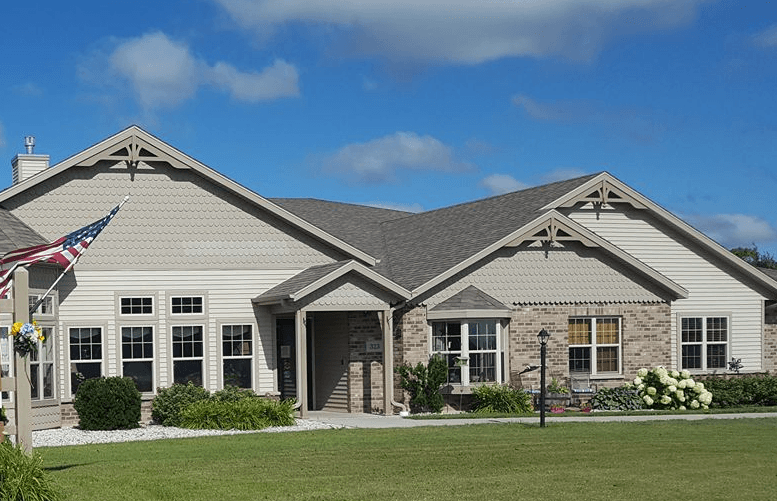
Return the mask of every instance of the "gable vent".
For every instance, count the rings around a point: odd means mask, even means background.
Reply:
[[[14,185],[18,184],[35,175],[43,171],[49,167],[49,155],[44,155],[34,154],[35,140],[35,136],[25,136],[25,153],[16,155],[12,161],[12,177]]]

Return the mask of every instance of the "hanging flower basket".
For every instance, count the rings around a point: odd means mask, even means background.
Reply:
[[[14,338],[14,349],[17,354],[22,357],[27,357],[31,353],[37,354],[37,341],[45,342],[45,338],[42,334],[41,330],[35,321],[31,323],[26,323],[18,322],[14,323],[10,331],[9,335]]]

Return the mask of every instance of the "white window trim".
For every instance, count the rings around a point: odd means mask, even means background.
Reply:
[[[175,294],[169,296],[169,312],[172,317],[202,317],[206,315],[206,298],[204,294]],[[178,313],[173,312],[173,299],[181,299],[183,298],[200,298],[202,301],[202,311],[198,312],[194,312]]]
[[[573,344],[568,341],[568,350],[571,348],[590,348],[591,358],[591,367],[590,376],[594,378],[598,377],[603,378],[615,377],[623,374],[623,318],[617,315],[598,315],[594,316],[570,316],[568,320],[587,319],[591,319],[591,343],[585,344]],[[616,344],[608,343],[598,344],[596,341],[596,330],[597,320],[602,319],[616,319],[618,322],[618,338],[619,342]],[[606,348],[609,347],[618,347],[618,371],[597,371],[597,348]]]
[[[460,367],[461,373],[461,383],[448,383],[455,386],[464,387],[475,386],[485,384],[502,384],[502,352],[503,348],[502,335],[503,329],[502,324],[502,320],[498,318],[481,318],[459,318],[437,319],[428,322],[428,344],[430,352],[430,356],[437,354],[445,355],[459,353],[458,351],[433,351],[433,340],[434,334],[433,323],[459,323],[461,327],[461,345],[460,358],[462,362]],[[474,322],[483,321],[494,321],[496,326],[496,350],[473,350],[474,353],[495,353],[495,381],[491,382],[470,382],[469,365],[470,358],[469,341],[469,325],[470,321]]]
[[[200,368],[202,380],[202,387],[207,388],[207,380],[208,376],[207,369],[205,365],[205,361],[207,357],[206,326],[204,323],[191,322],[193,323],[177,323],[170,326],[169,334],[170,348],[170,356],[172,361],[169,378],[171,384],[175,384],[175,361],[186,361],[199,360],[201,364]],[[202,331],[202,340],[200,341],[202,345],[202,355],[189,357],[183,356],[177,358],[174,354],[174,345],[173,332],[176,327],[200,327]]]
[[[220,368],[220,372],[221,386],[224,387],[224,360],[246,359],[250,360],[251,378],[251,389],[255,388],[255,381],[256,369],[255,356],[257,352],[257,344],[256,339],[257,327],[255,323],[248,321],[244,322],[234,321],[218,323],[219,345],[219,356],[221,361]],[[245,324],[251,327],[251,355],[225,356],[223,352],[223,328],[226,326],[244,326]]]
[[[156,393],[157,383],[156,376],[157,372],[156,367],[156,357],[157,349],[156,330],[154,324],[142,323],[137,324],[124,324],[119,326],[118,332],[119,344],[118,348],[119,368],[123,378],[124,374],[124,361],[135,362],[151,362],[151,374],[152,388],[150,392],[141,392],[145,395],[151,395]],[[123,329],[126,328],[139,328],[150,327],[152,331],[152,358],[125,358],[123,355],[123,346],[124,342],[123,337]]]
[[[38,351],[38,361],[32,361],[30,358],[30,366],[37,364],[39,368],[37,381],[40,393],[38,397],[32,400],[33,405],[37,403],[52,403],[58,401],[58,389],[57,378],[58,374],[57,367],[56,327],[52,322],[44,321],[38,324],[41,329],[51,329],[51,335],[47,336],[44,342],[37,341]],[[49,397],[42,396],[43,384],[43,373],[42,368],[44,364],[51,364],[53,377],[52,388],[53,395]],[[52,359],[48,362],[41,359],[41,355],[44,343],[51,344]]]
[[[106,334],[107,330],[105,325],[79,325],[69,325],[65,327],[65,337],[67,340],[67,364],[68,370],[65,371],[67,381],[66,386],[70,398],[74,398],[72,383],[72,372],[73,364],[80,363],[92,363],[100,361],[100,375],[105,377],[106,347]],[[81,360],[72,360],[70,356],[70,329],[100,329],[101,337],[101,352],[102,356],[99,360],[95,359]]]
[[[45,320],[55,320],[57,315],[58,295],[56,291],[52,291],[38,307],[32,315],[36,321]],[[28,296],[28,301],[33,298],[36,301],[47,291],[34,289],[29,291]],[[51,312],[42,314],[41,309],[46,302],[51,301]]]
[[[694,374],[703,374],[718,371],[726,371],[728,367],[727,363],[731,356],[731,349],[732,317],[730,313],[684,313],[678,315],[677,323],[679,352],[678,357],[678,364],[682,370],[687,370]],[[725,318],[727,323],[726,342],[707,342],[707,318]],[[702,342],[683,342],[682,335],[683,328],[682,323],[682,319],[700,318],[702,325]],[[701,368],[683,368],[682,349],[686,345],[690,346],[701,345]],[[709,368],[707,365],[707,347],[711,345],[724,345],[726,352],[724,359],[724,366]]]
[[[141,318],[155,318],[157,309],[156,302],[156,296],[152,294],[142,293],[138,293],[134,294],[121,294],[117,296],[117,314],[122,318],[130,318],[134,319]],[[122,312],[122,299],[133,299],[135,298],[146,299],[151,299],[151,313],[126,313]]]

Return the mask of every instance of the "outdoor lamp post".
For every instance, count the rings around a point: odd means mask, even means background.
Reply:
[[[540,343],[541,349],[541,363],[540,368],[541,372],[540,381],[541,388],[540,391],[540,427],[545,427],[545,407],[546,385],[546,381],[545,377],[547,344],[550,334],[544,327],[538,334],[537,337]]]

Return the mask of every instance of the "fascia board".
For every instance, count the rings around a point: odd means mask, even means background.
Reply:
[[[461,271],[515,240],[530,235],[540,226],[554,218],[571,229],[646,276],[679,298],[688,298],[688,291],[671,280],[599,236],[555,210],[550,210],[506,236],[412,291],[413,297],[417,297]]]
[[[376,258],[339,239],[284,209],[238,183],[175,148],[137,126],[134,125],[81,152],[74,155],[19,184],[12,186],[0,193],[1,202],[38,184],[63,171],[125,144],[134,136],[139,138],[171,159],[174,168],[188,168],[254,204],[259,206],[283,220],[311,235],[372,266],[379,262]]]
[[[549,210],[556,209],[570,200],[588,192],[599,184],[604,180],[608,180],[613,177],[608,172],[602,172],[600,174],[562,196],[547,204],[538,210]]]

